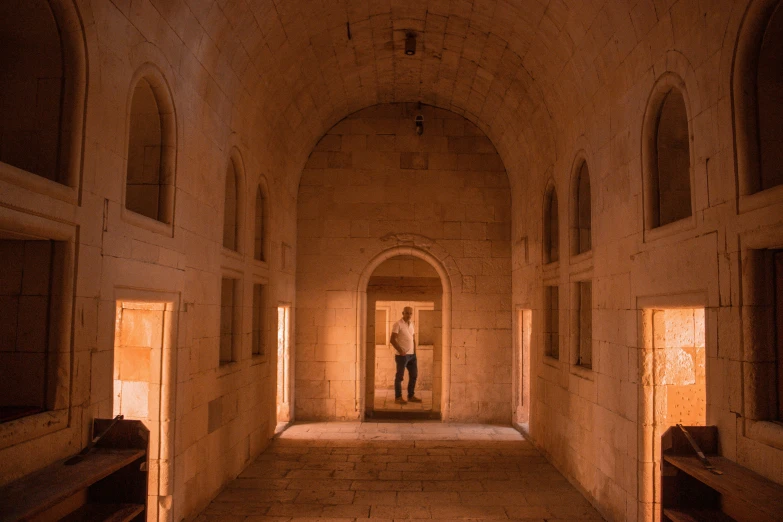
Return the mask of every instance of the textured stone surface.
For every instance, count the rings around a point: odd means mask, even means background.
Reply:
[[[531,439],[561,472],[581,487],[609,520],[635,520],[646,513],[638,498],[650,476],[643,469],[644,379],[654,360],[643,353],[642,308],[703,307],[707,422],[719,426],[723,454],[777,482],[783,477],[783,450],[755,437],[745,422],[771,419],[770,386],[774,379],[770,277],[759,251],[783,245],[783,198],[777,189],[749,195],[743,146],[749,136],[737,125],[742,92],[732,92],[733,80],[758,76],[734,69],[744,21],[759,3],[747,0],[598,2],[530,0],[344,0],[340,1],[50,0],[61,31],[39,21],[32,0],[2,2],[3,35],[26,36],[25,52],[11,53],[30,74],[20,83],[0,78],[4,116],[0,149],[0,228],[7,239],[54,239],[68,243],[67,295],[60,351],[52,372],[64,384],[54,389],[55,410],[0,426],[0,481],[6,482],[78,451],[90,438],[91,418],[111,416],[116,293],[133,289],[135,298],[176,302],[175,382],[170,390],[174,497],[161,501],[176,521],[194,515],[267,444],[274,425],[275,356],[252,358],[252,283],[266,283],[268,319],[279,302],[294,305],[295,381],[314,383],[303,390],[336,396],[294,400],[300,411],[336,418],[357,415],[350,339],[358,270],[387,245],[414,245],[445,260],[453,297],[451,391],[455,416],[508,422],[512,384],[512,309],[533,311],[529,368]],[[128,112],[134,80],[154,67],[170,93],[176,139],[174,214],[170,227],[127,213]],[[647,106],[657,81],[674,75],[684,89],[690,143],[691,217],[651,231],[645,211],[645,159]],[[593,355],[590,373],[572,369],[570,288],[574,281],[592,279]],[[219,367],[220,277],[241,278],[241,344],[236,363]],[[574,170],[585,160],[591,184],[591,254],[570,255]],[[223,249],[225,176],[232,158],[238,158],[238,254]],[[543,286],[559,285],[559,362],[543,360]],[[558,191],[559,265],[543,267],[544,196],[547,185]],[[427,185],[426,195],[397,215],[367,172],[383,172],[384,181]],[[424,102],[424,134],[415,136],[412,113],[356,119],[354,112]],[[268,205],[265,262],[255,261],[255,197],[261,185]],[[311,361],[320,335],[351,354]],[[84,82],[60,81],[49,52],[64,57],[64,71]],[[417,54],[406,57],[401,51],[407,31],[417,32]],[[47,115],[62,114],[66,127],[57,144]],[[32,346],[40,340],[41,320],[21,325]],[[68,96],[81,91],[84,111]],[[540,516],[521,508],[513,516]],[[71,100],[59,112],[56,99]],[[271,324],[267,347],[275,346]]]
[[[253,521],[314,520],[386,520],[399,519],[442,520],[469,519],[473,520],[596,521],[603,519],[582,495],[565,480],[528,441],[512,428],[482,425],[423,423],[343,423],[299,423],[290,427],[217,496],[195,521],[202,522],[242,519],[251,515]]]
[[[448,270],[453,303],[451,313],[452,335],[474,340],[452,345],[451,374],[442,376],[451,382],[450,408],[452,420],[508,423],[510,419],[510,283],[510,193],[502,164],[485,136],[461,116],[438,109],[410,104],[385,104],[358,111],[329,131],[313,151],[303,172],[298,199],[298,222],[297,305],[300,316],[297,322],[297,388],[308,386],[308,395],[296,403],[296,416],[301,419],[359,419],[355,382],[359,377],[356,361],[356,294],[360,276],[373,258],[392,247],[409,244],[427,252],[444,252],[438,259]],[[321,396],[311,392],[315,382],[324,380],[332,387],[344,383],[338,396],[323,389]],[[358,135],[366,146],[361,150],[341,150]],[[415,266],[401,265],[395,275],[417,277]],[[413,119],[420,114],[424,116],[424,135],[417,136]],[[340,153],[340,165],[322,159]],[[474,277],[475,285],[464,286],[462,277]],[[368,291],[368,307],[376,294]],[[420,159],[439,156],[438,162]],[[354,235],[356,229],[368,231]]]

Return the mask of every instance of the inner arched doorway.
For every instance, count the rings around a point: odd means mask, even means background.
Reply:
[[[419,418],[436,418],[448,421],[449,401],[449,363],[451,336],[451,286],[446,270],[437,259],[428,252],[412,247],[398,246],[379,254],[367,265],[359,281],[357,311],[357,389],[358,409],[363,420],[377,414],[376,390],[389,386],[388,363],[380,352],[376,358],[376,350],[388,349],[384,343],[378,344],[381,336],[376,337],[376,311],[386,312],[385,324],[390,324],[398,319],[389,315],[394,308],[390,303],[416,303],[415,309],[435,312],[431,320],[433,337],[437,336],[427,348],[422,347],[417,357],[421,356],[420,377],[421,385],[416,388],[428,391],[430,415],[418,415]],[[380,370],[387,375],[376,379],[376,370]],[[393,359],[393,353],[384,354]]]
[[[367,311],[365,416],[374,418],[417,419],[440,419],[442,337],[441,333],[442,301],[442,285],[437,273],[429,263],[414,256],[396,256],[381,263],[374,271],[368,282],[367,291]],[[394,324],[399,321],[405,308],[412,308],[412,321],[415,327],[415,344],[414,351],[418,376],[415,386],[416,395],[422,402],[412,402],[402,405],[395,401],[396,349],[389,343]],[[407,395],[411,372],[405,371],[401,389],[403,397]]]

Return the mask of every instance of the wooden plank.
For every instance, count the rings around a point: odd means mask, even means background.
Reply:
[[[710,461],[718,470],[723,471],[722,475],[713,474],[703,466],[696,456],[675,455],[665,454],[664,460],[674,466],[720,493],[724,499],[724,511],[740,520],[752,520],[756,522],[780,520],[780,515],[783,511],[783,487],[740,465],[723,457],[715,456],[708,456]]]
[[[95,448],[83,460],[75,465],[65,466],[63,460],[24,477],[7,485],[0,489],[0,520],[16,520],[34,515],[84,489],[145,455],[145,450],[116,450]]]
[[[128,522],[144,511],[145,506],[141,504],[87,504],[64,518],[59,522]]]
[[[678,508],[668,508],[664,510],[664,515],[672,522],[736,522],[734,519],[719,511],[713,510],[693,510]]]

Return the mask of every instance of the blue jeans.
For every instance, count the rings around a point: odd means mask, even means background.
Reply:
[[[395,387],[395,398],[402,398],[402,391],[401,387],[404,376],[404,372],[406,368],[408,369],[409,379],[407,388],[409,398],[414,396],[416,382],[418,374],[417,361],[415,353],[410,355],[395,355],[396,368],[397,368],[394,385]]]

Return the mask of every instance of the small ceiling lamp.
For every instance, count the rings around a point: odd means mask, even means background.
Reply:
[[[415,55],[416,51],[416,34],[412,32],[406,33],[405,48],[405,54],[409,56]]]
[[[424,129],[423,124],[424,118],[423,120],[423,115],[420,114],[415,117],[415,126],[416,134],[420,136],[421,134],[422,136]]]

